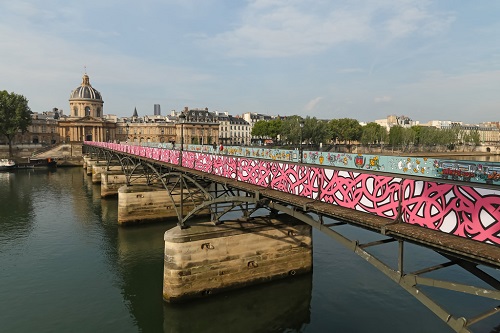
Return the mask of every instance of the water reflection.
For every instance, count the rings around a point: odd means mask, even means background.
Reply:
[[[8,247],[10,243],[22,238],[27,237],[33,229],[33,222],[34,210],[33,203],[34,199],[31,191],[26,190],[26,186],[30,183],[29,179],[22,177],[16,180],[16,173],[12,172],[0,172],[0,245]],[[35,184],[30,185],[34,186]]]
[[[275,281],[270,283],[190,302],[186,304],[164,304],[164,322],[163,331],[170,333],[193,332],[236,332],[240,333],[261,332],[300,332],[304,326],[310,322],[310,308],[312,288],[312,274],[306,274],[290,280]]]

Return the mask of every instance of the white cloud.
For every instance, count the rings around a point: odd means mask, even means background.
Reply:
[[[374,100],[375,103],[386,103],[391,101],[392,99],[392,97],[388,96],[378,96],[380,97],[375,97]]]
[[[315,109],[318,104],[323,98],[324,97],[317,97],[311,100],[305,105],[304,110],[308,112],[309,112]]]
[[[378,40],[389,41],[395,38],[401,38],[418,32],[435,33],[442,31],[451,24],[450,14],[433,13],[430,9],[431,3],[427,1],[402,1],[396,5],[391,1],[375,1],[371,2],[357,1],[336,2],[322,1],[312,2],[296,0],[292,1],[276,0],[254,0],[240,13],[241,21],[233,24],[235,28],[218,34],[203,40],[204,45],[225,51],[226,55],[234,57],[252,57],[265,58],[317,54],[340,43],[347,42],[362,42],[373,43]]]

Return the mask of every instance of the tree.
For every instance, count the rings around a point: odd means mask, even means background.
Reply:
[[[361,139],[363,128],[356,119],[344,118],[341,119],[334,119],[329,122],[329,124],[332,134],[332,138],[335,142],[335,140],[342,141],[346,144],[352,141],[357,141]]]
[[[28,101],[24,96],[13,93],[9,93],[6,90],[0,91],[0,135],[6,136],[9,147],[9,157],[13,157],[12,146],[12,140],[18,132],[25,133],[28,127],[31,123],[31,110],[28,105]]]
[[[264,138],[269,136],[269,126],[268,122],[263,120],[260,120],[256,122],[252,128],[251,135],[257,137]]]
[[[312,144],[317,145],[321,143],[325,143],[330,141],[332,135],[331,134],[330,128],[327,121],[321,120],[316,119],[315,117],[311,118],[307,116],[304,122],[303,133],[303,139]]]
[[[403,132],[404,130],[402,126],[398,125],[391,127],[389,133],[389,142],[392,147],[393,151],[395,149],[394,148],[402,144],[404,139],[403,140],[404,135]]]
[[[300,123],[302,120],[302,118],[296,115],[294,115],[286,118],[282,123],[280,130],[280,136],[283,142],[295,144],[299,144],[301,133]]]
[[[274,141],[275,142],[277,141],[277,137],[279,136],[281,131],[282,123],[281,119],[273,119],[268,122],[268,134]]]

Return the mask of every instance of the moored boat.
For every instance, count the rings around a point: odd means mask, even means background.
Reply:
[[[30,168],[53,168],[57,167],[57,162],[55,159],[51,158],[28,158],[28,159],[27,163],[19,163],[17,164],[17,168],[23,169]]]
[[[7,159],[0,159],[0,171],[5,170],[13,169],[16,165],[16,164],[13,160]]]

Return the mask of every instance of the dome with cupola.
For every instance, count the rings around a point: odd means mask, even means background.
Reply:
[[[95,117],[103,117],[102,109],[103,105],[102,97],[100,92],[92,87],[89,80],[89,76],[85,73],[82,78],[82,82],[80,86],[76,88],[71,92],[69,101],[70,103],[71,116],[76,117],[84,117],[88,116]]]

